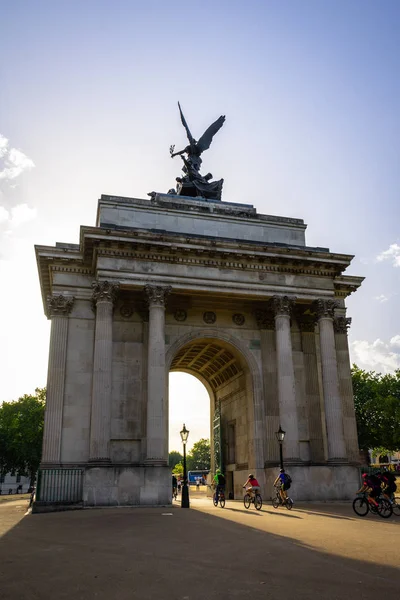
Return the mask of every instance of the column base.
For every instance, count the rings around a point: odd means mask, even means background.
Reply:
[[[348,459],[344,457],[337,457],[333,458],[329,458],[327,462],[328,465],[348,465],[349,463]]]
[[[110,458],[102,457],[95,457],[89,459],[89,464],[92,465],[106,465],[111,464],[111,462]]]

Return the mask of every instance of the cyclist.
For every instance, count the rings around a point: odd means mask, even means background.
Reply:
[[[384,471],[380,477],[383,487],[383,493],[386,498],[392,503],[392,498],[397,489],[396,480],[396,476],[392,472],[388,471]]]
[[[172,488],[173,496],[174,498],[177,494],[177,479],[175,475],[172,475]]]
[[[357,494],[360,493],[368,492],[368,498],[369,500],[376,508],[378,505],[377,499],[381,493],[381,481],[377,475],[369,475],[367,472],[362,475],[362,487],[357,492]]]
[[[287,497],[287,491],[290,487],[292,481],[290,476],[286,473],[284,468],[281,468],[279,473],[273,484],[275,487],[279,488],[279,494],[281,498],[283,504],[285,504]]]
[[[244,485],[243,484],[243,488],[245,488],[247,493],[248,493],[253,497],[255,497],[256,493],[260,493],[260,486],[257,480],[254,476],[253,474],[249,474],[248,478]]]
[[[215,488],[215,497],[218,499],[220,493],[224,494],[226,481],[224,476],[220,469],[217,469],[216,473],[214,477],[213,481]]]

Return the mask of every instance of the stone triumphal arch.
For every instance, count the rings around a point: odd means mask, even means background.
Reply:
[[[36,246],[36,250],[45,314],[52,320],[41,476],[44,482],[40,498],[42,503],[80,501],[88,505],[157,505],[171,502],[171,480],[168,465],[168,371],[183,371],[198,377],[209,391],[211,406],[211,433],[214,450],[212,468],[222,465],[227,475],[228,486],[237,498],[249,470],[254,471],[268,494],[279,462],[279,446],[274,435],[280,424],[285,431],[284,458],[295,483],[294,496],[298,499],[348,499],[358,484],[358,450],[347,337],[346,297],[359,287],[363,278],[343,275],[353,257],[306,245],[303,220],[258,214],[254,206],[166,194],[152,194],[149,200],[102,196],[98,203],[96,227],[81,226],[79,244],[57,243],[54,247]],[[81,497],[68,495],[64,483],[73,471],[81,474]]]

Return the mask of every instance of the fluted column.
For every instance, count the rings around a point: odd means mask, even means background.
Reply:
[[[298,421],[295,391],[295,377],[293,363],[291,336],[291,326],[290,322],[291,314],[295,299],[287,296],[274,296],[270,302],[275,318],[276,352],[277,361],[278,391],[280,419],[281,426],[286,433],[284,444],[284,457],[285,461],[299,461],[299,444]]]
[[[347,456],[350,462],[359,463],[360,457],[354,403],[352,381],[349,352],[348,343],[348,329],[351,324],[351,319],[344,316],[337,316],[334,321],[335,338],[338,369],[339,383],[343,406],[343,421],[344,435],[347,452]]]
[[[93,282],[93,307],[96,311],[95,339],[94,352],[91,416],[90,441],[90,455],[89,460],[93,462],[110,462],[110,431],[111,409],[112,369],[112,346],[113,308],[119,285],[108,282]]]
[[[53,463],[60,463],[61,457],[61,441],[64,395],[65,376],[68,333],[68,316],[73,306],[74,298],[61,295],[48,297],[47,301],[48,307],[48,315],[52,319],[51,328],[48,370],[43,442],[42,457],[42,464]]]
[[[338,304],[332,300],[318,299],[315,304],[319,326],[322,373],[326,421],[328,444],[328,460],[341,462],[346,461],[346,447],[344,438],[343,423],[342,401],[340,393],[335,342],[333,322],[334,316],[334,310]]]
[[[147,404],[147,434],[146,461],[155,464],[167,464],[167,433],[166,429],[167,415],[166,399],[165,346],[165,306],[167,297],[171,291],[171,286],[165,287],[153,285],[145,285],[145,291],[149,307],[148,357]]]

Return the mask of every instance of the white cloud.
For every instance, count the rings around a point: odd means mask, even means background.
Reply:
[[[382,303],[387,301],[388,299],[388,297],[383,294],[382,294],[378,296],[373,297],[375,298],[374,299]]]
[[[398,346],[400,349],[400,335],[397,335],[390,339],[390,345],[394,346]]]
[[[11,209],[11,224],[17,226],[30,221],[37,217],[37,208],[31,208],[26,204],[21,204],[16,206]]]
[[[350,346],[352,362],[356,363],[359,367],[368,370],[372,370],[381,373],[388,373],[400,368],[400,335],[395,335],[388,344],[378,338],[374,342],[370,343],[366,340],[359,340],[352,342]]]
[[[2,206],[0,206],[0,223],[2,223],[8,221],[10,217],[10,215],[7,209],[6,209]]]
[[[388,250],[384,251],[377,256],[376,259],[379,263],[383,261],[388,260],[392,261],[392,265],[395,267],[400,267],[400,245],[394,243],[389,246]]]
[[[20,150],[9,146],[9,140],[4,136],[0,134],[0,157],[1,161],[0,166],[0,180],[12,180],[21,175],[24,171],[32,169],[35,166],[33,161]]]
[[[8,150],[8,144],[9,140],[1,134],[0,135],[0,158],[2,158],[7,154]]]

